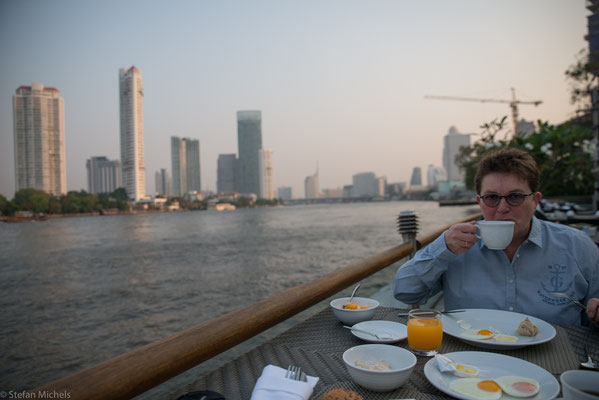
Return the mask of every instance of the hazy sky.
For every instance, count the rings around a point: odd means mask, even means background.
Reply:
[[[304,197],[304,178],[314,173],[318,162],[321,189],[350,185],[353,173],[373,171],[393,182],[408,181],[413,166],[441,165],[443,138],[452,124],[462,133],[479,133],[481,124],[511,113],[508,104],[432,100],[423,98],[426,94],[510,99],[512,86],[520,100],[543,100],[542,106],[521,105],[521,118],[559,123],[574,113],[564,72],[587,44],[583,37],[587,33],[585,0],[322,0],[68,1],[0,0],[0,193],[11,199],[14,194],[14,174],[12,97],[19,86],[38,82],[58,89],[64,98],[67,178],[67,190],[87,190],[85,161],[93,155],[119,159],[118,68],[136,65],[143,73],[146,177],[147,190],[154,191],[154,172],[164,167],[171,173],[170,135],[200,139],[202,190],[216,190],[217,154],[237,153],[236,110],[262,110],[263,146],[273,150],[275,188],[291,185],[295,197]]]

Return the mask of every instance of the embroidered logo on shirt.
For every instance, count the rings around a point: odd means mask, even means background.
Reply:
[[[553,305],[562,305],[567,304],[568,300],[561,298],[550,297],[547,293],[552,292],[567,292],[572,287],[573,283],[571,280],[567,281],[565,280],[568,267],[557,264],[552,265],[548,265],[547,268],[548,269],[543,280],[539,281],[543,291],[539,290],[538,293],[543,302]]]

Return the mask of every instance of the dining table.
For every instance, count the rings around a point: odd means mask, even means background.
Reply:
[[[320,378],[310,399],[319,400],[330,390],[340,388],[351,390],[359,394],[365,399],[413,399],[434,400],[452,398],[431,384],[424,373],[424,366],[432,358],[417,356],[417,362],[409,379],[404,385],[390,392],[376,392],[365,389],[353,382],[342,359],[343,352],[352,347],[367,343],[352,334],[334,315],[330,308],[326,308],[277,336],[218,368],[201,376],[166,397],[175,400],[183,394],[194,391],[209,390],[220,393],[228,400],[243,400],[250,399],[254,386],[266,365],[275,365],[286,369],[290,365],[299,366],[306,374]],[[599,328],[595,326],[565,326],[552,324],[556,331],[555,337],[547,342],[514,349],[490,349],[477,347],[444,333],[440,354],[469,351],[490,352],[523,359],[545,369],[559,381],[560,375],[567,370],[580,369],[580,361],[586,361],[585,344],[591,357],[599,361]],[[406,323],[408,318],[397,315],[401,310],[389,307],[378,307],[372,319]],[[409,349],[407,339],[390,345]]]

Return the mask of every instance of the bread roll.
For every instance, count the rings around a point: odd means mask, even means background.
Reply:
[[[339,389],[334,389],[326,393],[322,398],[322,400],[364,400],[362,396],[355,392],[346,389],[338,388]]]
[[[522,336],[535,336],[538,332],[538,327],[531,322],[528,318],[525,318],[525,320],[521,322],[517,330],[517,333]]]

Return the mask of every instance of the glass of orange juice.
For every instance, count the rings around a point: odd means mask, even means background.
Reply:
[[[415,309],[410,311],[409,310],[407,327],[408,337],[408,342],[410,349],[414,354],[422,356],[432,356],[438,353],[441,346],[443,334],[443,330],[441,318],[441,312],[437,310],[427,309]]]

